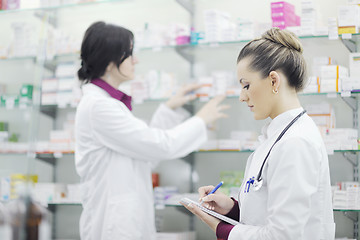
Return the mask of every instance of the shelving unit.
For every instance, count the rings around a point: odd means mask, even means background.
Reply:
[[[173,56],[179,57],[185,61],[178,64],[185,65],[186,72],[182,74],[190,78],[197,78],[197,62],[205,62],[204,52],[210,52],[209,54],[226,49],[236,54],[240,48],[244,46],[249,40],[225,42],[201,43],[194,45],[189,44],[178,46],[161,46],[147,47],[136,49],[135,53],[152,56],[158,53],[164,53]],[[50,7],[31,9],[0,11],[0,22],[2,17],[10,17],[24,13],[30,15],[39,20],[44,16],[52,26],[59,26],[64,25],[62,14],[64,12],[69,13],[78,12],[84,15],[96,12],[97,6],[101,10],[114,4],[123,4],[126,8],[130,4],[136,4],[136,0],[104,0],[100,1],[78,4],[72,4]],[[202,162],[203,155],[210,156],[214,159],[236,155],[234,156],[241,161],[245,161],[247,155],[253,152],[249,150],[237,151],[228,151],[215,150],[211,151],[199,151],[189,155],[184,161],[190,166],[189,183],[189,191],[194,192],[196,188],[203,183],[209,184],[209,178],[201,182],[196,182],[193,176],[208,164]],[[78,60],[79,52],[74,53],[60,54],[50,59],[43,58],[41,54],[38,56],[16,57],[0,59],[0,66],[5,63],[8,64],[29,63],[38,66],[44,71],[53,71],[56,65],[64,59]],[[63,156],[73,158],[73,153],[34,153],[15,153],[0,153],[0,157],[10,155],[14,155],[20,157],[29,157],[30,161],[35,161],[35,159],[48,164],[53,172],[50,181],[57,181],[57,173],[56,169]],[[359,49],[359,42],[360,34],[353,34],[352,39],[348,40],[341,39],[333,41],[328,39],[327,35],[315,36],[301,36],[300,39],[308,46],[316,45],[325,46],[330,43],[340,45],[349,51],[355,51]],[[353,169],[353,181],[359,181],[359,172],[358,167],[360,150],[334,150],[335,153],[342,156],[349,161]],[[197,4],[202,4],[191,1],[183,1],[177,0],[178,9],[184,9],[189,26],[196,26]],[[352,92],[349,97],[341,97],[351,109],[352,113],[352,127],[358,128],[358,100],[359,92]],[[54,127],[60,111],[64,109],[54,105],[38,106],[39,114],[50,118],[50,128]],[[354,222],[354,237],[359,238],[358,227],[358,214],[360,210],[354,210],[334,209],[334,212],[342,213]],[[346,93],[302,93],[301,96],[306,98],[319,97],[339,97]],[[49,208],[56,214],[59,207],[76,206],[82,206],[78,203],[49,203]],[[155,104],[165,101],[167,99],[146,99],[142,105]],[[39,72],[33,82],[38,84],[44,74],[43,72]],[[169,205],[166,207],[174,207],[180,211],[187,212],[184,208],[179,205]],[[227,101],[233,102],[238,100],[238,96],[227,97]],[[200,101],[195,101],[192,106],[193,109],[202,104]],[[193,217],[190,224],[194,228],[198,228]],[[75,111],[75,107],[67,106],[64,110]],[[232,66],[229,63],[229,68],[234,69],[235,61],[231,59]],[[29,109],[12,109],[15,111],[32,111]],[[104,20],[109,21],[114,20],[104,15]],[[213,62],[217,61],[216,55]],[[0,108],[0,112],[6,109]],[[215,181],[216,177],[210,178]],[[143,65],[148,63],[139,63]],[[125,20],[124,24],[128,24]]]

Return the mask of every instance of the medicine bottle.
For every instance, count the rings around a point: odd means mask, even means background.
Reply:
[[[12,240],[47,240],[51,239],[51,214],[46,208],[35,202],[33,200],[29,194],[21,190],[18,199],[13,200],[9,203],[7,208],[9,213],[12,236]]]
[[[0,202],[0,239],[3,240],[11,240],[12,238],[12,234],[10,224],[10,220],[8,212],[4,205]]]

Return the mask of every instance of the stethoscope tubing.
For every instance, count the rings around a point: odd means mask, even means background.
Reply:
[[[306,113],[306,110],[304,110],[294,118],[284,129],[280,134],[270,149],[265,158],[263,161],[262,165],[257,176],[256,181],[260,182],[262,179],[262,174],[263,168],[271,151],[274,146],[283,136],[287,131],[300,117]]]

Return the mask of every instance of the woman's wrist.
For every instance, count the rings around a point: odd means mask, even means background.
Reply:
[[[232,196],[231,199],[233,202],[233,206],[230,210],[226,215],[226,216],[231,218],[237,221],[239,221],[239,214],[240,212],[238,203]]]

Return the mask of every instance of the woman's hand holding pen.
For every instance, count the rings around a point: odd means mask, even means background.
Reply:
[[[221,214],[226,215],[233,208],[234,204],[233,200],[226,195],[220,192],[221,191],[212,192],[215,187],[213,186],[205,186],[198,189],[200,197],[199,201],[203,201],[203,206],[215,211]],[[184,205],[186,208],[198,217],[204,222],[215,232],[216,232],[217,227],[220,222],[220,220],[204,212],[196,206],[192,204],[188,205]]]
[[[234,201],[226,195],[217,190],[214,194],[209,194],[214,188],[214,186],[202,186],[204,187],[200,187],[198,191],[200,196],[200,201],[203,201],[203,206],[209,209],[224,215],[228,214],[233,207],[234,205]]]

